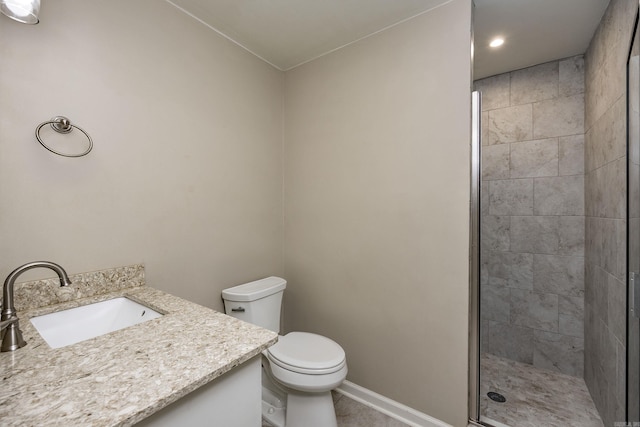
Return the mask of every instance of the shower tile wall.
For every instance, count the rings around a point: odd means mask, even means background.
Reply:
[[[584,378],[605,426],[613,426],[615,422],[623,422],[625,417],[626,335],[626,226],[626,65],[638,2],[634,0],[611,0],[598,28],[585,55],[585,165],[586,171],[585,194],[586,199],[585,340],[585,367]]]
[[[483,142],[482,149],[481,286],[481,341],[482,351],[521,362],[575,376],[583,376],[584,282],[584,64],[582,55],[480,80],[474,83],[483,96],[482,130]]]

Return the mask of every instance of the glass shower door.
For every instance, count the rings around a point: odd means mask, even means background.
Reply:
[[[636,22],[636,29],[627,65],[628,87],[627,109],[628,113],[628,218],[627,236],[628,260],[628,299],[627,370],[627,421],[634,424],[640,421],[640,55],[640,48],[638,26]]]

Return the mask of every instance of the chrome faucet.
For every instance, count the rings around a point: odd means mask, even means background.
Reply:
[[[17,278],[26,271],[36,268],[48,268],[56,272],[59,278],[61,287],[72,285],[66,272],[60,265],[46,261],[37,261],[22,265],[11,272],[5,280],[3,290],[3,305],[0,317],[0,330],[2,330],[0,337],[2,341],[0,348],[0,352],[14,351],[26,345],[19,327],[18,319],[14,305],[14,284]]]

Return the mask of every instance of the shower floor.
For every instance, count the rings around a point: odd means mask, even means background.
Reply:
[[[502,358],[483,352],[481,359],[480,398],[481,420],[496,427],[508,426],[513,427],[563,427],[570,426],[593,427],[604,427],[583,379],[558,373]],[[502,394],[506,399],[506,403],[496,403],[486,396],[491,391]]]

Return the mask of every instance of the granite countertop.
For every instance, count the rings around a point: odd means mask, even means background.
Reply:
[[[13,352],[0,353],[0,425],[5,426],[128,426],[138,422],[196,389],[255,356],[278,340],[275,333],[238,320],[147,286],[139,286],[37,308],[19,311],[20,327],[27,345]],[[165,314],[160,318],[62,348],[51,349],[31,324],[29,318],[39,315],[113,298],[119,296],[127,296]]]

